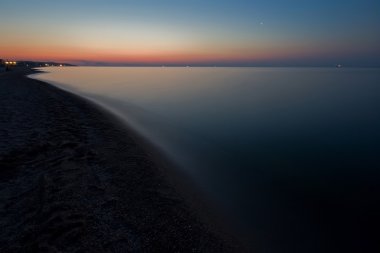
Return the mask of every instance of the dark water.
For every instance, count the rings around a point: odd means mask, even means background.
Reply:
[[[251,238],[252,247],[261,252],[370,252],[376,248],[380,249],[380,88],[380,69],[279,68],[48,68],[49,73],[36,76],[36,78],[53,82],[60,86],[92,99],[112,110],[158,145],[192,177],[203,191],[219,203],[235,224]]]

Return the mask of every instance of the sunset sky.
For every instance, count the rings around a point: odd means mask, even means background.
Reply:
[[[339,63],[349,66],[380,66],[380,0],[328,0],[256,1],[230,0],[209,1],[191,0],[186,1],[106,0],[75,0],[55,1],[33,0],[16,1],[12,0],[0,0],[0,58],[19,60],[61,61],[84,65],[209,65],[254,66],[259,65],[288,66],[292,65],[319,66],[327,66]]]

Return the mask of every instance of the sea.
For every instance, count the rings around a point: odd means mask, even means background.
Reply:
[[[380,68],[302,68],[238,67],[49,67],[41,69],[46,73],[33,74],[32,78],[42,80],[91,100],[118,116],[163,152],[185,175],[191,179],[201,192],[216,204],[231,223],[249,239],[252,249],[258,252],[368,252],[379,246],[380,206]]]

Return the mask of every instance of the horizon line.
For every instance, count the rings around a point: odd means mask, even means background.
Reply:
[[[330,63],[323,63],[317,64],[307,63],[303,64],[299,63],[248,63],[198,63],[185,62],[179,63],[138,63],[134,62],[126,63],[105,62],[73,60],[64,61],[46,60],[14,60],[20,62],[31,62],[44,64],[45,63],[65,64],[83,67],[145,67],[329,67],[334,68],[340,65],[345,68],[380,68],[380,63],[370,64],[351,64],[342,62]]]

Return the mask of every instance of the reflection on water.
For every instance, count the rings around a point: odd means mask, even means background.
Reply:
[[[52,82],[64,88],[92,99],[107,107],[126,119],[128,123],[161,147],[197,181],[202,189],[225,207],[236,218],[236,222],[255,238],[254,246],[269,252],[322,252],[346,249],[363,249],[370,246],[374,239],[371,230],[376,228],[379,207],[380,101],[380,69],[272,68],[119,68],[75,67],[71,68],[46,68],[50,73],[40,74],[34,78]]]

